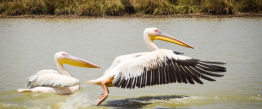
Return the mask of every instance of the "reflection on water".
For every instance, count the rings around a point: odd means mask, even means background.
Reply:
[[[0,108],[71,108],[155,108],[252,108],[261,108],[262,104],[262,93],[261,54],[262,48],[260,44],[262,41],[262,31],[261,33],[262,22],[262,18],[191,18],[173,18],[171,19],[0,19],[0,47],[1,45],[0,55],[1,59],[0,64],[1,73],[0,78]],[[184,53],[184,55],[207,61],[219,61],[227,63],[225,66],[227,70],[224,77],[216,78],[217,82],[212,82],[203,80],[203,85],[197,84],[193,85],[189,84],[173,84],[152,86],[140,89],[121,89],[113,87],[109,88],[110,92],[108,99],[100,106],[95,106],[96,103],[103,91],[101,87],[88,84],[84,84],[85,81],[98,78],[103,75],[103,73],[111,64],[115,57],[126,54],[150,51],[143,42],[142,34],[145,27],[156,27],[165,32],[195,47],[195,49],[190,49],[178,46],[173,44],[160,41],[154,41],[159,48],[164,48],[173,50]],[[17,88],[25,88],[27,78],[42,69],[52,69],[57,70],[52,56],[58,51],[64,51],[75,56],[86,60],[100,66],[102,69],[95,69],[81,68],[65,65],[65,67],[72,75],[80,80],[81,84],[81,90],[71,95],[64,95],[29,93],[17,93]]]
[[[189,96],[175,95],[165,95],[167,96],[161,95],[163,96],[144,96],[136,98],[131,98],[119,100],[112,100],[108,101],[108,103],[104,105],[101,106],[120,108],[118,107],[125,108],[131,107],[134,108],[141,108],[147,105],[151,105],[157,103],[165,103],[169,101],[167,100],[174,99],[180,99],[188,97]]]

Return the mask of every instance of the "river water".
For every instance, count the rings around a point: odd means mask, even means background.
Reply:
[[[261,108],[262,106],[262,39],[262,18],[185,18],[143,19],[135,18],[133,19],[0,19],[0,55],[1,59],[0,64],[0,108],[60,108],[64,109],[81,108]],[[153,86],[139,89],[121,89],[114,87],[109,88],[110,93],[108,98],[99,106],[94,106],[103,92],[102,87],[83,83],[88,80],[99,78],[110,65],[117,56],[133,53],[151,51],[144,43],[142,34],[144,29],[148,27],[156,27],[164,32],[185,42],[195,47],[195,49],[191,49],[161,41],[154,41],[159,48],[164,48],[173,50],[184,53],[184,55],[198,59],[208,61],[220,61],[226,63],[227,72],[224,73],[224,77],[214,78],[218,81],[212,82],[203,80],[203,85],[197,84],[196,85],[175,83],[166,85]],[[66,65],[64,66],[72,75],[80,80],[81,84],[81,90],[71,95],[64,95],[29,93],[19,93],[15,90],[19,88],[26,88],[26,79],[38,71],[44,69],[51,69],[58,70],[55,65],[53,57],[55,53],[60,51],[64,51],[72,55],[86,60],[100,66],[100,69],[94,69],[82,68]]]

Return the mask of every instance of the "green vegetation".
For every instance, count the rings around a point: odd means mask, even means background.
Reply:
[[[152,15],[171,15],[178,14],[201,13],[205,13],[217,15],[222,15],[235,14],[239,12],[257,12],[262,11],[262,0],[0,0],[0,14],[9,15],[78,15],[83,16],[81,15],[90,16],[115,16],[131,14],[143,15],[147,14]]]

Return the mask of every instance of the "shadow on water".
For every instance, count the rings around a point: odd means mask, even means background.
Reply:
[[[175,99],[180,99],[185,97],[189,97],[191,96],[179,95],[162,95],[160,96],[144,96],[136,98],[130,98],[119,100],[111,100],[106,103],[108,104],[105,104],[101,105],[101,106],[117,108],[142,108],[144,106],[149,105],[155,103],[160,103],[168,101],[166,100]]]

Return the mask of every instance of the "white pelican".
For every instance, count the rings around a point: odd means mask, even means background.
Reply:
[[[59,52],[54,55],[54,57],[55,63],[61,73],[58,72],[54,70],[42,70],[38,72],[34,75],[30,76],[27,81],[27,87],[30,87],[30,89],[18,89],[17,91],[21,93],[26,92],[31,92],[46,93],[65,94],[71,94],[79,90],[79,80],[71,76],[71,75],[63,66],[63,64],[67,64],[80,67],[95,68],[100,68],[100,67],[84,60],[74,57],[70,55],[65,52]]]
[[[153,42],[153,40],[161,40],[173,43],[190,48],[195,48],[173,37],[162,32],[156,28],[146,28],[143,34],[145,43],[149,48],[153,50],[152,52],[148,52],[138,53],[120,56],[116,58],[112,64],[105,72],[103,76],[97,79],[93,80],[86,81],[86,83],[92,83],[97,85],[101,85],[104,91],[100,98],[100,101],[97,102],[97,105],[101,104],[108,96],[109,92],[107,87],[113,86],[123,88],[129,88],[131,89],[136,87],[141,88],[148,86],[159,85],[163,84],[176,83],[176,82],[181,83],[187,83],[194,84],[195,81],[200,84],[204,84],[199,78],[205,79],[211,81],[216,81],[206,75],[217,77],[221,77],[225,75],[217,74],[217,72],[225,72],[226,68],[214,64],[226,64],[221,62],[214,62],[202,61],[185,56],[179,55],[183,53],[181,53],[170,50],[164,49],[159,49]]]

